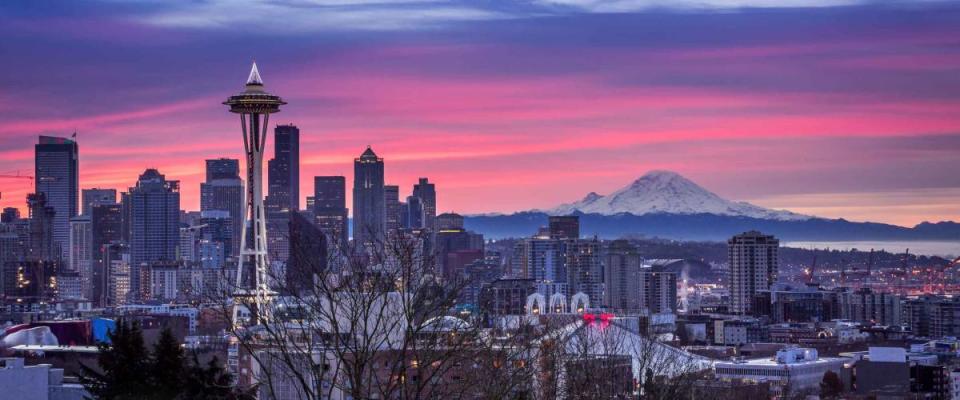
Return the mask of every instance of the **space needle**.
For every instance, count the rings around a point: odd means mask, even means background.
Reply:
[[[234,294],[233,322],[235,326],[258,322],[270,313],[271,298],[275,293],[270,290],[267,279],[268,263],[266,224],[262,186],[262,172],[263,156],[266,143],[269,115],[280,111],[280,106],[286,104],[280,97],[266,92],[255,61],[243,91],[227,99],[223,104],[229,106],[230,112],[240,114],[247,171],[247,190],[245,196],[245,231],[241,236],[241,242],[237,273],[237,285]]]

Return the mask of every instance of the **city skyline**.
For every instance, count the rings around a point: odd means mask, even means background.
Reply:
[[[651,9],[637,6],[605,11],[573,2],[533,3],[525,10],[503,4],[497,10],[473,9],[464,3],[424,5],[424,20],[413,26],[389,4],[366,7],[389,16],[379,26],[369,18],[348,26],[296,17],[288,4],[259,5],[277,17],[291,18],[284,26],[258,26],[261,37],[234,18],[201,25],[221,4],[118,5],[104,2],[52,10],[42,5],[4,4],[0,32],[16,39],[0,44],[0,53],[32,55],[8,58],[0,68],[0,114],[8,121],[0,129],[1,172],[33,170],[33,147],[39,135],[70,136],[76,129],[80,148],[80,188],[127,188],[146,168],[156,168],[170,179],[180,181],[183,209],[197,211],[205,159],[239,158],[234,120],[224,117],[217,103],[233,92],[253,57],[258,60],[271,88],[293,104],[275,123],[293,123],[301,129],[300,205],[312,190],[313,176],[344,176],[351,182],[350,163],[369,143],[385,161],[385,184],[400,186],[403,199],[420,176],[439,186],[438,212],[483,213],[546,208],[577,200],[590,191],[606,194],[653,169],[675,170],[725,197],[819,216],[912,225],[921,221],[959,220],[960,178],[954,173],[960,147],[956,70],[960,67],[955,22],[960,7],[943,3],[869,5],[856,2],[802,2],[795,8],[730,10],[721,2],[706,2],[714,8]],[[3,180],[0,206],[25,209],[30,180]],[[244,43],[265,43],[269,39],[279,45],[252,53]],[[336,9],[343,14],[363,8],[346,1]]]

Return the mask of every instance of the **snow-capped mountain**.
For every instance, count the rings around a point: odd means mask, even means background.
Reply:
[[[649,172],[625,187],[605,196],[592,192],[579,201],[561,205],[545,212],[554,215],[566,215],[578,211],[589,214],[613,215],[623,213],[638,215],[662,213],[667,214],[710,214],[728,216],[737,216],[786,221],[808,220],[812,217],[782,210],[767,209],[749,203],[732,201],[722,198],[674,172],[657,170]]]

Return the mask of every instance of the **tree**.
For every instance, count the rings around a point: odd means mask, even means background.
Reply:
[[[152,387],[157,398],[171,399],[176,397],[182,389],[186,374],[186,361],[183,350],[173,334],[168,328],[164,328],[153,349],[150,370],[150,380],[148,385]]]
[[[128,324],[121,320],[114,331],[108,333],[108,341],[99,343],[98,369],[81,364],[81,382],[96,400],[131,400],[136,399],[159,400],[233,400],[252,399],[251,394],[238,391],[231,385],[232,376],[224,371],[215,358],[206,365],[201,364],[195,354],[188,360],[179,343],[169,329],[163,330],[151,353],[146,351],[141,330],[136,323]]]
[[[142,399],[149,399],[153,394],[149,383],[149,362],[150,358],[145,348],[141,331],[137,324],[127,324],[122,321],[118,321],[116,328],[108,334],[108,341],[98,343],[98,362],[99,370],[81,364],[80,379],[88,391],[97,399],[107,400]]]
[[[233,385],[233,378],[221,366],[215,356],[205,365],[200,362],[196,354],[193,354],[190,364],[185,371],[186,375],[178,399],[203,400],[234,400],[255,399],[253,389],[246,392],[238,391]]]
[[[838,374],[829,370],[824,373],[823,378],[820,384],[820,396],[823,398],[839,398],[843,391],[843,384]]]

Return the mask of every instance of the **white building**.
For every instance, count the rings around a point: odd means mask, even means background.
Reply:
[[[69,258],[69,270],[79,273],[81,287],[80,290],[80,295],[87,299],[91,299],[93,295],[93,271],[92,248],[92,225],[90,216],[86,215],[71,218],[70,223],[69,250],[68,254]]]
[[[789,348],[778,351],[773,359],[766,358],[758,359],[717,362],[714,366],[717,378],[723,380],[740,380],[760,382],[770,382],[772,395],[781,395],[784,388],[790,388],[791,393],[809,391],[818,392],[820,383],[826,371],[832,371],[840,375],[845,363],[851,360],[843,357],[819,358],[816,349],[808,348]]]
[[[79,400],[87,398],[89,394],[80,384],[63,384],[63,370],[53,368],[48,364],[33,365],[27,366],[22,358],[0,358],[0,400],[18,400],[22,399],[39,400]]]

